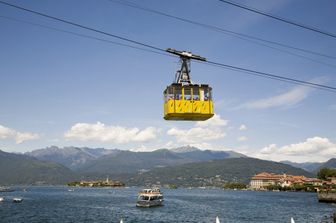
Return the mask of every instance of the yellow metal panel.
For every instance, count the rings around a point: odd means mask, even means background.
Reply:
[[[182,113],[183,115],[184,111],[183,100],[175,100],[175,113]]]
[[[175,103],[173,99],[169,99],[164,105],[164,113],[165,115],[171,113],[175,113],[175,107],[174,105]]]
[[[201,101],[193,101],[193,113],[201,113],[201,109],[202,105],[203,102]]]
[[[207,106],[208,102],[206,101],[201,101],[200,104],[201,108],[200,109],[200,113],[209,113],[208,108],[207,110]]]
[[[167,120],[188,120],[195,121],[206,120],[210,118],[214,115],[213,110],[213,102],[211,101],[201,101],[179,100],[174,100],[170,99],[165,103],[164,108],[164,118]]]
[[[192,102],[189,100],[182,100],[183,112],[186,113],[190,113],[194,112],[192,110]]]

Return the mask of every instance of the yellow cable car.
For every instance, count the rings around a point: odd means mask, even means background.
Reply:
[[[170,48],[166,51],[179,56],[180,56],[181,65],[181,69],[176,72],[175,82],[168,86],[164,92],[164,120],[182,120],[201,121],[206,120],[213,117],[214,113],[212,97],[212,89],[209,85],[205,84],[192,84],[190,77],[190,59],[205,61],[207,60],[201,56],[194,55],[189,52],[183,51],[178,51]]]

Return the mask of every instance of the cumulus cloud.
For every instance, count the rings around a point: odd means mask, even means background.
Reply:
[[[73,139],[83,141],[91,141],[89,140],[97,141],[115,143],[120,144],[132,142],[146,142],[150,140],[155,139],[157,135],[158,129],[152,127],[148,127],[142,130],[135,128],[128,128],[120,126],[109,126],[99,122],[94,124],[88,123],[77,123],[70,128],[64,135],[66,139]]]
[[[260,150],[260,153],[263,154],[271,154],[277,151],[278,148],[277,148],[276,144],[272,144],[270,145],[265,147]]]
[[[331,158],[335,156],[336,152],[336,144],[331,142],[328,138],[324,138],[316,136],[316,137],[309,138],[302,142],[292,144],[279,147],[275,144],[272,144],[261,149],[258,156],[262,158],[272,158],[277,160],[281,160],[286,159],[293,160],[301,162],[302,161],[323,161]]]
[[[37,134],[33,133],[27,133],[29,132],[23,133],[17,132],[15,138],[16,143],[19,144],[23,143],[24,141],[33,140],[39,139],[41,137]]]
[[[188,129],[172,128],[167,131],[167,135],[172,136],[174,136],[179,143],[194,144],[200,143],[225,137],[226,134],[223,129],[228,123],[228,121],[223,119],[221,119],[219,115],[215,115],[212,119],[202,122],[197,122],[193,128]]]
[[[237,107],[237,109],[264,109],[278,107],[288,106],[292,106],[297,104],[305,99],[312,90],[313,89],[305,86],[297,86],[299,87],[295,87],[289,91],[281,94],[266,98],[260,99],[253,101],[247,102]]]
[[[16,143],[16,144],[20,144],[26,141],[31,140],[35,140],[40,138],[40,136],[39,135],[35,133],[25,132],[20,132],[16,130],[0,125],[0,139],[14,139]]]
[[[292,155],[311,154],[316,154],[318,153],[322,155],[333,155],[333,157],[336,153],[336,144],[331,143],[328,138],[314,137],[313,138],[309,138],[304,142],[302,142],[281,147],[281,152],[287,155]]]
[[[220,115],[215,114],[212,118],[205,121],[200,121],[196,122],[196,127],[219,127],[226,126],[228,124],[228,120],[221,119]]]
[[[4,139],[9,138],[15,136],[15,131],[9,128],[5,127],[1,125],[0,126],[0,139]]]
[[[240,132],[241,131],[243,131],[247,130],[247,126],[243,124],[239,127]]]

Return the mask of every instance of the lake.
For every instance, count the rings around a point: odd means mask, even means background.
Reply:
[[[259,222],[290,222],[290,217],[294,218],[297,223],[330,222],[331,214],[336,210],[336,206],[318,202],[315,193],[238,191],[214,189],[162,189],[165,199],[164,206],[160,207],[145,209],[135,207],[137,192],[142,188],[123,188],[119,189],[103,188],[99,189],[93,188],[75,188],[74,192],[69,192],[67,187],[27,187],[26,193],[20,187],[16,192],[0,193],[0,197],[4,197],[5,201],[0,203],[0,222],[11,222],[15,223],[32,222],[50,223],[63,222],[120,222],[121,217],[125,223],[132,222],[208,222],[214,222],[217,215],[222,223]],[[17,205],[10,200],[14,197],[21,197],[25,200]]]

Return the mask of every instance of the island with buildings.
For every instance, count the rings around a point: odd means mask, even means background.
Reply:
[[[85,187],[123,187],[126,185],[123,182],[119,181],[108,180],[110,179],[108,177],[106,180],[102,181],[96,180],[98,181],[87,181],[81,180],[83,181],[77,181],[71,182],[67,184],[68,186]]]

